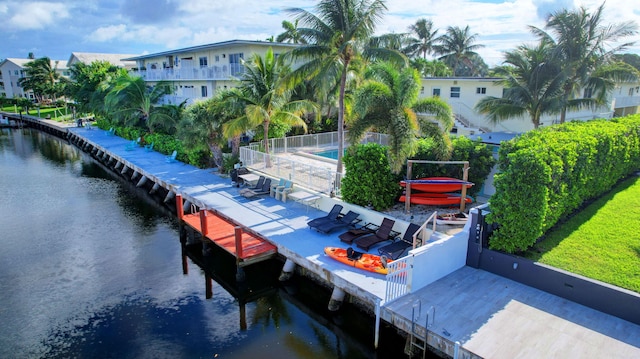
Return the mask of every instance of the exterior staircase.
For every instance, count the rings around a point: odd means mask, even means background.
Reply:
[[[454,127],[459,130],[461,129],[466,131],[463,132],[469,132],[474,135],[476,132],[483,133],[491,132],[489,128],[484,127],[476,126],[463,116],[459,114],[454,114]]]

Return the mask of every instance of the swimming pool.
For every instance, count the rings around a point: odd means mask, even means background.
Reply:
[[[319,152],[315,152],[313,153],[314,155],[332,159],[337,160],[338,158],[338,150],[336,149],[332,149],[334,150],[328,150]],[[346,153],[346,149],[344,149],[344,153]]]

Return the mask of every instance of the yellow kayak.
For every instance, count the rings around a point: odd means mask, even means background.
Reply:
[[[387,274],[386,259],[381,258],[381,256],[365,253],[357,252],[350,248],[347,249],[334,247],[325,247],[324,251],[326,255],[345,264],[368,271],[381,274]]]

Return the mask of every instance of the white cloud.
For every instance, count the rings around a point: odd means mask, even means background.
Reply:
[[[60,3],[38,2],[24,2],[20,3],[10,3],[5,6],[6,10],[6,14],[9,14],[8,24],[10,28],[17,30],[39,30],[45,28],[69,17],[69,12],[66,6]]]
[[[98,28],[86,37],[86,40],[90,42],[105,42],[120,38],[123,36],[127,35],[127,26],[122,24],[118,25],[115,25]]]

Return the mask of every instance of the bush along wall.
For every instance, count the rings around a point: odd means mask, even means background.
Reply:
[[[490,202],[491,212],[487,220],[498,225],[489,242],[490,248],[513,253],[527,249],[551,227],[580,207],[584,202],[600,196],[607,191],[620,180],[640,169],[640,114],[611,120],[597,120],[586,122],[572,122],[531,131],[510,141],[502,143],[499,152],[499,171],[494,180],[496,191]]]
[[[370,206],[377,210],[383,210],[389,208],[394,204],[400,190],[398,179],[391,171],[387,154],[387,147],[373,143],[368,144],[351,146],[344,157],[344,161],[346,172],[345,176],[341,182],[341,194],[344,201],[362,206]]]

